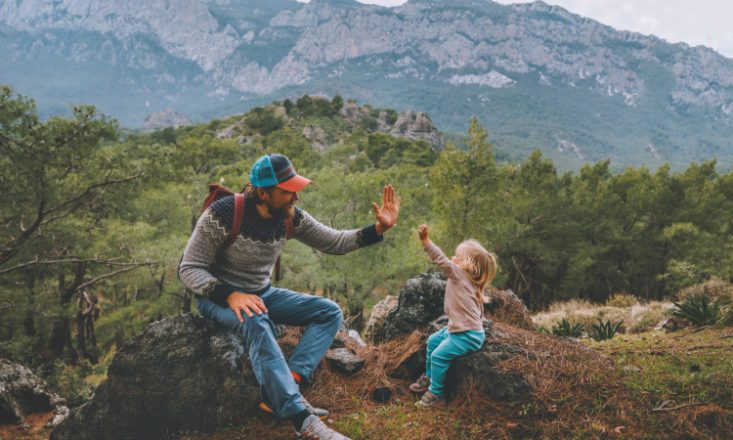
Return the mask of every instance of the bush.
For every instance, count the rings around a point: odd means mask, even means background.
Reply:
[[[721,310],[720,299],[717,299],[711,303],[708,296],[692,296],[680,303],[674,303],[676,308],[671,311],[671,315],[690,322],[694,326],[702,326],[715,324],[721,318]]]
[[[552,333],[557,336],[576,337],[580,337],[585,327],[581,324],[572,324],[567,320],[563,318],[558,324],[552,327]]]
[[[718,325],[727,326],[733,326],[733,304],[729,304],[723,307],[722,306],[720,313],[720,317],[717,323]]]
[[[604,322],[599,319],[597,324],[592,324],[591,329],[589,333],[589,337],[597,341],[601,341],[605,340],[612,339],[618,330],[622,323],[622,320],[615,323],[609,320]]]
[[[606,302],[606,306],[619,307],[631,307],[635,305],[640,304],[638,298],[630,294],[623,292],[619,292],[612,295]]]
[[[677,295],[678,301],[683,302],[689,298],[707,297],[711,301],[719,300],[721,304],[729,304],[733,303],[733,284],[717,279],[710,279],[704,283],[688,287],[680,290]]]

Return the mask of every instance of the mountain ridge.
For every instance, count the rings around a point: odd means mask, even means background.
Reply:
[[[93,103],[128,126],[140,126],[147,115],[170,107],[196,121],[234,113],[275,100],[307,94],[341,95],[379,106],[428,112],[442,130],[462,132],[473,115],[492,131],[496,144],[520,158],[537,147],[574,168],[586,161],[610,158],[620,166],[674,164],[716,158],[725,166],[733,163],[730,138],[733,133],[733,61],[703,46],[692,47],[629,31],[622,31],[542,2],[508,5],[482,0],[415,0],[390,8],[338,0],[315,0],[307,4],[286,0],[276,2],[232,0],[207,1],[168,0],[118,2],[79,0],[50,5],[38,0],[0,2],[0,54],[11,61],[11,67],[0,74],[1,80],[38,99],[41,110],[69,105],[70,99],[56,90],[63,89],[80,101]],[[48,63],[65,75],[47,75]],[[86,78],[70,87],[73,77]],[[99,82],[101,91],[89,86]]]

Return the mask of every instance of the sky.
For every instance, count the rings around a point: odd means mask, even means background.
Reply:
[[[645,34],[651,34],[673,43],[684,42],[692,46],[704,45],[712,48],[729,58],[733,58],[733,18],[733,0],[543,0],[549,4],[560,6],[574,13],[591,18],[620,30],[628,30]],[[395,6],[403,4],[406,0],[356,0],[362,3]],[[502,4],[532,2],[529,0],[495,0]]]

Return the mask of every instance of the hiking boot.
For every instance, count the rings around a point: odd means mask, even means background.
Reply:
[[[301,428],[297,433],[298,437],[307,440],[352,440],[330,428],[315,415],[310,415],[305,420]]]
[[[446,400],[434,394],[428,390],[415,404],[418,408],[425,409],[435,407],[446,407]]]
[[[320,418],[323,419],[329,416],[329,412],[325,409],[312,406],[303,396],[302,398],[302,402],[305,407],[311,414],[315,415]],[[273,415],[274,413],[271,408],[264,402],[260,402],[258,406],[262,410]]]
[[[430,384],[430,379],[423,373],[417,380],[417,381],[409,386],[410,390],[416,393],[422,393],[426,392],[429,388]]]
[[[311,414],[315,415],[320,418],[323,419],[329,416],[329,411],[325,409],[312,406],[303,396],[302,398],[302,402],[305,407]]]

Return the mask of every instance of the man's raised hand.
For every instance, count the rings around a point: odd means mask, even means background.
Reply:
[[[401,197],[395,198],[395,191],[391,184],[384,186],[382,205],[380,208],[375,201],[372,205],[375,216],[378,222],[376,225],[377,233],[381,235],[396,224],[398,219],[401,202]]]

